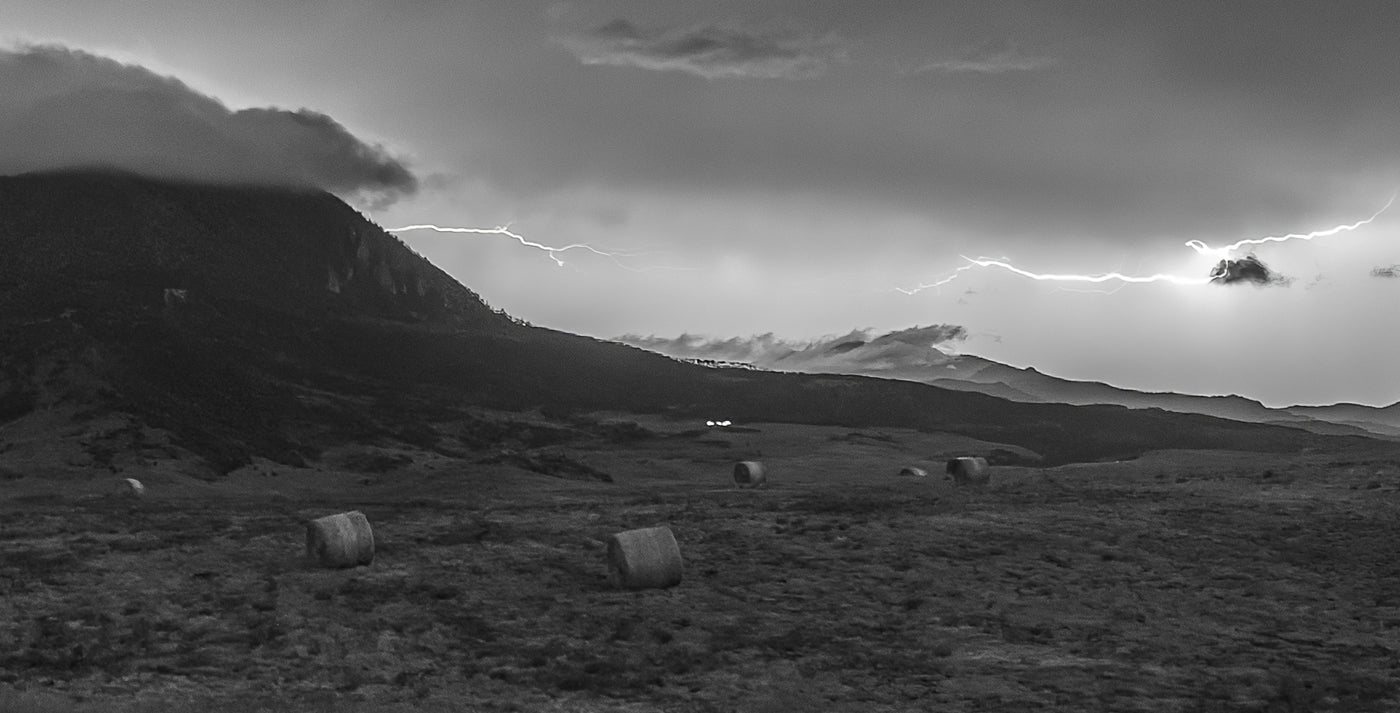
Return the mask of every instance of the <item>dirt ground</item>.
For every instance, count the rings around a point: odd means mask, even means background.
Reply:
[[[192,478],[170,464],[128,462],[119,474],[92,468],[27,472],[22,463],[0,464],[0,713],[16,711],[820,711],[1400,711],[1400,453],[1316,453],[1292,457],[1220,452],[1158,452],[1134,461],[1049,468],[996,467],[986,489],[957,488],[942,475],[941,459],[990,447],[964,438],[912,432],[759,424],[725,430],[654,421],[642,424],[667,438],[569,448],[568,456],[614,478],[612,483],[553,478],[500,464],[473,464],[430,453],[391,454],[380,473],[258,465],[219,480]],[[604,542],[615,531],[662,524],[672,527],[685,559],[684,581],[672,590],[620,591],[608,586]],[[378,554],[372,566],[332,572],[304,561],[305,520],[353,508],[365,512],[374,529]],[[750,457],[767,464],[771,484],[762,490],[734,489],[729,468]],[[121,477],[141,477],[149,491],[142,501],[114,494]],[[896,475],[906,464],[927,468],[928,479]]]

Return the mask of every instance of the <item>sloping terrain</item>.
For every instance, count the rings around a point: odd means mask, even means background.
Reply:
[[[1045,374],[1033,368],[1017,368],[975,355],[948,353],[932,346],[940,340],[947,341],[959,328],[936,325],[902,330],[867,339],[863,333],[820,339],[807,344],[791,344],[767,336],[748,339],[706,340],[690,336],[673,339],[627,335],[618,340],[677,358],[713,365],[734,364],[757,369],[795,372],[861,375],[913,381],[951,390],[976,392],[1024,403],[1056,403],[1076,405],[1118,405],[1136,409],[1160,409],[1182,413],[1195,413],[1246,422],[1286,425],[1320,434],[1400,437],[1400,404],[1380,408],[1351,404],[1323,407],[1269,408],[1254,400],[1236,396],[1200,396],[1159,392],[1143,392],[1090,381],[1075,381]]]
[[[166,184],[117,175],[72,174],[0,179],[0,302],[0,713],[404,711],[737,711],[1094,710],[1377,713],[1397,708],[1396,498],[1400,459],[1392,443],[1147,409],[1021,403],[891,379],[706,368],[621,345],[528,326],[501,313],[327,194]],[[626,592],[609,587],[603,557],[610,533],[660,524],[672,526],[686,559],[685,580],[673,590]],[[302,557],[306,520],[359,508],[374,526],[378,556],[369,568],[318,570]],[[995,464],[989,488],[960,490],[941,477],[898,477],[905,465],[936,473],[949,456],[984,454]],[[771,472],[767,490],[734,490],[728,476],[734,460],[761,459]],[[144,499],[119,496],[128,476],[145,483]],[[733,428],[705,428],[705,419],[733,420]]]
[[[1321,419],[1344,424],[1355,424],[1370,429],[1377,425],[1386,427],[1390,435],[1400,435],[1400,402],[1386,407],[1379,408],[1356,404],[1337,404],[1326,406],[1295,406],[1284,410],[1296,415],[1316,419]]]
[[[492,310],[474,294],[329,194],[245,187],[182,185],[102,172],[0,177],[0,329],[0,419],[11,424],[66,408],[82,419],[119,413],[171,434],[173,446],[198,454],[220,473],[248,464],[255,455],[293,466],[316,460],[328,449],[347,442],[401,443],[460,454],[478,446],[460,435],[477,407],[513,412],[534,410],[566,431],[571,413],[604,409],[690,417],[858,426],[899,426],[960,434],[1027,449],[1050,463],[1128,458],[1154,448],[1240,448],[1275,452],[1345,444],[1296,431],[1151,410],[1020,403],[893,380],[701,368],[626,346],[528,326]]]
[[[932,385],[951,387],[952,382],[964,381],[977,386],[967,386],[987,394],[1010,390],[1006,397],[1017,401],[1016,393],[1025,394],[1035,401],[1081,405],[1112,404],[1135,408],[1155,408],[1184,413],[1196,413],[1247,422],[1284,424],[1322,434],[1400,436],[1400,430],[1395,423],[1396,406],[1384,408],[1354,405],[1349,409],[1330,407],[1269,408],[1254,400],[1238,396],[1200,396],[1160,392],[1145,392],[1117,387],[1097,382],[1063,379],[1042,373],[1033,368],[1016,368],[976,357],[956,356],[958,369],[938,377],[915,379]]]

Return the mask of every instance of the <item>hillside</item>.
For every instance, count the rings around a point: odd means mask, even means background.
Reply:
[[[172,434],[170,448],[188,449],[222,473],[260,457],[291,464],[311,462],[345,442],[396,444],[467,458],[486,458],[506,441],[521,441],[517,418],[498,414],[530,412],[557,439],[601,437],[609,427],[591,414],[601,411],[659,414],[675,418],[903,427],[957,434],[1034,451],[1046,464],[1128,458],[1159,448],[1222,448],[1284,452],[1311,446],[1341,447],[1353,442],[1286,429],[1162,411],[1024,403],[897,380],[704,368],[626,346],[529,326],[493,310],[476,295],[333,196],[319,192],[174,184],[115,174],[87,172],[0,177],[0,330],[0,423],[7,429],[29,419],[69,412],[79,421],[116,413]]]
[[[1257,401],[1239,396],[1204,396],[1158,392],[1144,392],[1096,382],[1065,379],[1045,374],[1033,368],[1018,368],[971,356],[957,357],[959,370],[954,378],[939,375],[915,380],[942,387],[967,389],[1004,396],[1011,399],[1079,405],[1112,404],[1136,409],[1155,408],[1176,412],[1201,414],[1245,422],[1283,424],[1321,434],[1391,436],[1400,435],[1400,431],[1385,422],[1385,410],[1359,406],[1347,419],[1325,409],[1296,407],[1285,409],[1269,408]],[[1027,398],[1018,398],[1017,394],[1024,394]]]
[[[948,353],[930,346],[951,334],[947,325],[902,330],[871,338],[861,333],[820,339],[807,344],[791,344],[764,338],[705,340],[687,336],[675,339],[626,335],[618,340],[677,358],[702,362],[727,362],[764,370],[859,375],[914,381],[952,390],[977,392],[1023,403],[1055,403],[1075,405],[1117,405],[1137,409],[1152,409],[1199,414],[1246,422],[1286,425],[1319,434],[1377,436],[1391,438],[1400,436],[1400,404],[1379,408],[1350,404],[1322,407],[1269,408],[1257,401],[1238,396],[1202,396],[1161,392],[1144,392],[1092,381],[1078,381],[1056,377],[1031,368],[1012,367],[977,355]]]

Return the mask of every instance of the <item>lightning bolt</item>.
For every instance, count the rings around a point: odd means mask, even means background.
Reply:
[[[1067,274],[1037,273],[1020,268],[1010,263],[1007,258],[992,258],[981,256],[974,258],[960,256],[967,264],[955,268],[944,277],[931,283],[923,283],[911,288],[894,287],[895,291],[908,295],[913,295],[925,290],[941,287],[955,281],[963,272],[976,268],[998,268],[1021,276],[1040,281],[1099,284],[1115,281],[1126,284],[1134,284],[1158,282],[1167,282],[1180,285],[1196,285],[1209,283],[1211,278],[1193,278],[1161,273],[1146,276],[1128,275],[1117,271],[1097,274]]]
[[[638,272],[656,269],[687,269],[661,266],[635,267],[623,263],[622,258],[633,258],[648,254],[643,252],[607,251],[582,243],[574,243],[557,247],[532,241],[512,231],[509,225],[490,228],[458,227],[447,227],[430,224],[416,224],[401,227],[385,229],[387,233],[395,233],[419,230],[428,230],[444,233],[499,235],[511,238],[524,246],[543,251],[559,267],[563,267],[567,264],[559,255],[571,250],[582,250],[609,259],[623,269]]]
[[[893,289],[906,295],[913,295],[925,290],[940,287],[952,282],[964,271],[977,267],[970,259],[963,256],[959,256],[970,263],[956,268],[948,272],[947,276],[931,283],[923,283],[911,288],[906,288],[896,287]]]
[[[1209,256],[1215,259],[1226,259],[1236,250],[1245,245],[1260,245],[1272,242],[1285,242],[1291,240],[1309,241],[1321,237],[1327,237],[1341,233],[1354,231],[1371,223],[1390,208],[1400,193],[1393,194],[1381,208],[1368,218],[1349,224],[1340,225],[1327,229],[1304,234],[1291,234],[1241,240],[1221,248],[1212,248],[1199,240],[1189,240],[1184,244],[1200,254]]]
[[[972,258],[960,256],[967,264],[955,268],[941,278],[931,283],[923,283],[911,288],[894,287],[895,291],[908,295],[943,286],[957,279],[963,272],[977,267],[1002,269],[1024,277],[1040,281],[1087,283],[1098,284],[1115,281],[1124,284],[1135,284],[1163,282],[1179,285],[1200,285],[1210,283],[1213,278],[1194,278],[1162,273],[1141,276],[1112,272],[1097,274],[1057,274],[1037,273],[1015,266],[1005,257],[999,259],[984,257]],[[1370,217],[1351,223],[1311,232],[1243,239],[1220,248],[1214,248],[1199,240],[1189,240],[1184,244],[1199,254],[1219,260],[1229,259],[1234,252],[1244,246],[1296,240],[1308,241],[1354,231],[1371,223],[1390,208],[1397,198],[1398,192]]]
[[[1148,276],[1135,276],[1114,272],[1093,275],[1071,274],[1050,274],[1034,273],[1017,267],[1005,261],[980,257],[975,259],[961,256],[970,263],[966,268],[976,267],[997,267],[1028,278],[1045,281],[1066,282],[1102,283],[1112,281],[1134,284],[1138,283],[1167,282],[1180,285],[1196,285],[1208,283],[1210,278],[1190,278],[1167,274],[1155,274]]]

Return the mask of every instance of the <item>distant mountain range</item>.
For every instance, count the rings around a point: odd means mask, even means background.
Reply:
[[[952,353],[943,346],[960,336],[960,328],[946,325],[911,328],[873,337],[861,331],[802,343],[785,342],[766,335],[754,338],[708,339],[685,336],[673,339],[630,335],[618,338],[622,342],[684,360],[780,371],[847,374],[914,381],[947,389],[982,393],[1020,403],[1053,403],[1077,405],[1117,405],[1135,409],[1160,409],[1173,412],[1201,414],[1250,423],[1285,425],[1320,434],[1361,435],[1400,438],[1400,403],[1384,407],[1349,404],[1272,408],[1240,396],[1199,396],[1157,392],[1142,392],[1090,381],[1076,381],[1051,376],[1030,368],[1017,368],[977,356]]]
[[[261,457],[288,464],[312,463],[344,444],[379,444],[481,462],[561,440],[616,437],[600,411],[661,414],[702,424],[707,419],[840,425],[854,428],[901,427],[966,435],[989,444],[987,454],[1011,463],[1029,451],[1045,464],[1127,458],[1159,448],[1221,448],[1278,452],[1366,445],[1367,439],[1316,433],[1322,417],[1370,422],[1364,410],[1291,414],[1314,431],[1150,409],[1036,403],[1056,381],[1026,372],[1011,384],[986,361],[964,358],[903,364],[892,351],[885,369],[871,356],[906,346],[909,339],[857,340],[828,351],[872,375],[933,382],[717,368],[682,362],[629,346],[530,326],[501,312],[338,199],[321,191],[184,184],[91,170],[0,178],[0,459],[42,450],[42,440],[83,431],[72,424],[125,423],[102,431],[103,446],[90,448],[99,467],[127,449],[156,461],[183,449],[222,473]],[[831,372],[828,355],[794,356],[779,369]],[[975,368],[978,379],[947,380],[946,374]],[[998,397],[965,390],[975,384]],[[518,456],[529,464],[551,459]]]

